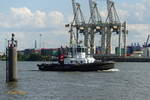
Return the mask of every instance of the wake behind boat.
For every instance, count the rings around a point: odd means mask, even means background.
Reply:
[[[58,62],[60,63],[56,64],[48,64],[44,63],[36,65],[39,67],[39,70],[44,71],[93,71],[104,70],[108,70],[114,68],[114,62],[107,62],[97,61],[90,55],[86,55],[86,48],[84,46],[74,45],[76,46],[72,46],[69,48],[68,49],[67,55],[65,55],[60,52],[60,54],[58,58]]]

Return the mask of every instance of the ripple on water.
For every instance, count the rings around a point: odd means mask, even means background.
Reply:
[[[0,62],[0,80],[0,100],[148,100],[150,97],[150,80],[149,75],[150,77],[149,69],[150,71],[149,63],[116,63],[115,69],[109,71],[101,72],[48,72],[42,72],[38,71],[36,65],[41,62],[19,62],[17,66],[18,66],[19,71],[18,73],[19,79],[17,83],[7,84],[5,82],[5,62]]]

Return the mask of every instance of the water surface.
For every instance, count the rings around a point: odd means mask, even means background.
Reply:
[[[116,68],[120,70],[119,72],[44,72],[38,71],[37,64],[42,63],[40,62],[18,62],[18,73],[19,79],[17,83],[12,83],[6,84],[5,81],[5,62],[0,61],[0,100],[150,100],[150,63],[116,63]],[[16,95],[8,94],[8,92],[14,90],[19,91],[23,91],[27,93],[28,94],[20,95]]]

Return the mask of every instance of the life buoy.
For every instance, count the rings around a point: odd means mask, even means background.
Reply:
[[[64,64],[64,54],[60,54],[62,55],[59,55],[59,59],[58,59],[60,64]]]

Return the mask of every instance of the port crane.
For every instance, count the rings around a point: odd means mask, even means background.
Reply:
[[[118,56],[122,56],[121,52],[122,44],[121,46],[122,42],[123,42],[124,48],[124,56],[126,56],[127,48],[126,50],[127,35],[128,34],[127,27],[127,23],[125,22],[121,23],[121,22],[116,9],[115,7],[115,3],[113,1],[109,0],[107,0],[107,7],[108,15],[106,19],[106,24],[107,22],[106,29],[106,54],[109,54],[107,55],[111,54],[111,47],[112,49],[111,44],[112,46],[111,42],[112,34],[114,33],[118,34],[118,42],[119,52]],[[123,41],[122,40],[121,42],[122,38],[123,36]]]
[[[119,46],[119,50],[120,52],[121,44],[121,23],[119,17],[115,8],[114,2],[109,0],[107,0],[107,7],[108,15],[106,19],[106,23],[108,24],[106,31],[106,54],[111,54],[111,43],[112,33],[114,33],[114,32],[119,35],[119,42],[118,40]]]
[[[78,3],[74,0],[72,0],[73,13],[74,15],[73,20],[70,25],[67,25],[65,26],[68,27],[70,26],[70,31],[69,29],[70,37],[70,45],[74,44],[72,43],[79,44],[79,37],[80,33],[86,34],[84,33],[86,32],[85,29],[86,24],[85,26],[85,21],[82,11],[80,7],[80,4]],[[86,44],[88,42],[84,42],[86,46]]]
[[[95,1],[91,0],[89,0],[90,14],[90,20],[89,18],[88,26],[90,30],[89,29],[90,37],[90,45],[91,51],[90,49],[91,53],[92,54],[96,53],[94,51],[96,50],[94,49],[95,43],[95,34],[97,33],[102,34],[103,33],[103,29],[102,31],[103,27],[102,18],[100,14],[98,9],[97,4]]]
[[[124,49],[125,51],[124,55],[126,55],[126,50],[127,32],[128,34],[127,27],[127,23],[125,22],[121,23],[117,11],[115,7],[115,3],[114,2],[110,0],[106,0],[107,7],[107,11],[108,13],[105,22],[103,21],[98,8],[97,4],[95,0],[89,0],[90,16],[88,22],[86,22],[82,11],[80,7],[80,4],[75,1],[77,0],[72,0],[72,4],[74,17],[72,22],[70,25],[70,44],[72,44],[74,39],[76,44],[79,44],[79,37],[81,33],[84,35],[84,45],[88,48],[90,48],[90,54],[94,54],[95,52],[95,34],[97,34],[101,35],[101,49],[102,47],[101,54],[104,55],[106,54],[109,55],[111,54],[112,42],[111,44],[112,38],[112,34],[114,33],[118,34],[118,39],[119,55],[117,56],[121,56],[121,45],[123,41],[124,45]]]

